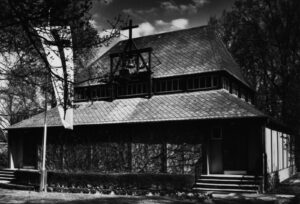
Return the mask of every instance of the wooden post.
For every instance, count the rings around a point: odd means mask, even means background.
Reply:
[[[207,162],[206,164],[207,160],[207,144],[205,140],[201,145],[201,164],[200,162],[201,168],[201,172],[198,173],[202,174],[207,173]]]
[[[152,84],[151,69],[151,52],[152,54],[151,50],[148,54],[148,73],[149,77],[148,75],[149,79],[149,98],[153,97],[152,96]]]
[[[265,193],[266,192],[267,182],[267,156],[265,152],[265,125],[262,125],[261,131],[262,151],[262,172],[263,176],[262,181],[262,190],[261,188],[262,193]]]
[[[210,134],[209,134],[206,141],[206,165],[207,169],[206,171],[208,176],[210,173]]]
[[[113,77],[113,65],[114,67],[113,61],[113,57],[110,57],[110,87],[111,91],[110,89],[111,100],[115,99],[114,98],[114,92]]]

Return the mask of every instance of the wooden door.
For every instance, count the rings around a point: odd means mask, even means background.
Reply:
[[[37,164],[37,147],[36,142],[33,137],[27,136],[29,137],[24,138],[23,143],[23,168],[36,168]]]
[[[234,174],[235,171],[237,174],[246,173],[247,167],[248,158],[247,155],[248,148],[247,147],[247,138],[245,134],[244,135],[239,131],[233,130],[227,133],[224,137],[224,143],[223,147],[224,151],[224,170],[225,174],[226,172]]]
[[[209,143],[209,173],[212,174],[223,174],[223,141],[222,132],[221,128],[214,128],[212,131]]]

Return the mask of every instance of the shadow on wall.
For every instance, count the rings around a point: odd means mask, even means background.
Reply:
[[[8,150],[7,143],[1,142],[0,143],[0,168],[7,168],[8,166]]]

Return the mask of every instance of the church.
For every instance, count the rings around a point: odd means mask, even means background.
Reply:
[[[47,149],[47,171],[66,171],[110,173],[135,173],[141,175],[147,173],[173,175],[192,175],[194,179],[193,189],[203,191],[258,192],[264,192],[274,180],[284,181],[295,173],[295,166],[293,154],[293,145],[294,137],[287,127],[255,108],[255,92],[243,77],[242,71],[222,42],[208,26],[204,26],[135,38],[121,41],[92,63],[89,70],[81,70],[76,73],[76,84],[74,88],[74,131],[65,130],[61,124],[57,108],[47,111],[48,132]],[[9,168],[13,170],[39,170],[41,166],[41,148],[43,132],[44,112],[15,124],[8,128]]]

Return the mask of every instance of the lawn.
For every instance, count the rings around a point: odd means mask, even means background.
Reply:
[[[22,203],[26,204],[37,203],[41,203],[50,204],[54,203],[63,204],[170,204],[168,203],[177,204],[192,204],[196,203],[223,204],[236,204],[240,203],[255,204],[286,204],[293,203],[300,204],[300,172],[297,175],[282,184],[273,192],[269,194],[219,194],[213,194],[212,197],[203,201],[199,201],[187,199],[176,199],[167,197],[155,196],[126,196],[108,195],[94,194],[72,193],[42,193],[30,191],[26,191],[10,190],[0,189],[0,203]]]

